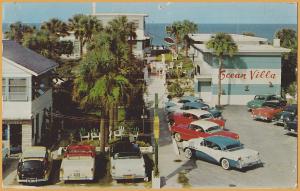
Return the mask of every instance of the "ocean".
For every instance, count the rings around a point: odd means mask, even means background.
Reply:
[[[244,32],[251,32],[255,33],[256,36],[266,38],[271,42],[274,37],[274,34],[279,30],[283,28],[291,28],[297,31],[297,25],[295,24],[198,24],[198,29],[199,33],[210,33],[223,32],[230,33],[241,34]],[[165,31],[166,26],[170,24],[154,24],[150,23],[152,24],[146,24],[146,34],[148,34],[151,38],[152,36],[152,44],[155,45],[164,45],[164,43],[163,39],[168,36]]]
[[[266,38],[271,42],[274,37],[275,32],[283,28],[291,28],[295,30],[297,30],[297,25],[295,24],[198,24],[198,29],[200,33],[213,33],[220,32],[233,33],[240,34],[244,32],[251,32],[256,34],[256,36]],[[171,24],[146,23],[146,34],[150,36],[152,40],[151,44],[156,45],[165,45],[163,39],[168,36],[165,31],[166,26]],[[7,23],[3,23],[2,28],[4,32],[9,29],[9,24]],[[38,28],[40,27],[40,23],[32,23],[29,25],[32,25]]]

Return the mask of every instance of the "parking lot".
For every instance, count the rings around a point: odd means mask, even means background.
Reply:
[[[163,119],[163,111],[160,112],[161,124],[161,133],[159,157],[160,173],[164,177],[165,183],[164,187],[180,187],[184,186],[199,187],[246,187],[263,188],[267,187],[276,188],[295,188],[297,179],[297,136],[288,134],[281,126],[276,126],[271,123],[252,120],[250,111],[249,113],[245,106],[226,106],[223,115],[226,120],[226,128],[240,135],[240,141],[248,148],[259,151],[263,165],[242,171],[234,170],[224,170],[218,165],[199,160],[186,160],[181,152],[180,156],[175,154],[175,150],[166,123]],[[178,179],[178,173],[183,173],[187,183],[183,185]]]

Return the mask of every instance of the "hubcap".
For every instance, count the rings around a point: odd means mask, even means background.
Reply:
[[[228,169],[229,168],[229,164],[228,160],[224,159],[222,161],[222,166],[224,169]]]
[[[186,149],[185,152],[185,154],[186,158],[190,159],[192,156],[192,151],[190,149]]]
[[[180,141],[181,139],[180,134],[178,133],[175,134],[175,139],[176,141]]]

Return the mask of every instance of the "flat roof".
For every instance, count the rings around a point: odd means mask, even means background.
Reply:
[[[261,44],[263,45],[239,45],[238,43],[238,53],[281,53],[290,52],[290,49],[285,48],[281,47],[275,47],[271,45]],[[195,47],[203,52],[208,52],[212,53],[214,51],[211,49],[207,49],[206,44],[194,44]]]
[[[113,16],[141,16],[148,17],[148,14],[138,13],[95,13],[91,15],[97,16],[98,15]]]
[[[248,41],[255,42],[267,42],[268,40],[268,39],[260,37],[256,37],[243,35],[239,34],[229,34],[235,42],[250,42]],[[217,35],[214,33],[199,33],[197,34],[188,34],[189,38],[193,39],[195,41],[202,41],[206,42],[210,40],[212,36]]]

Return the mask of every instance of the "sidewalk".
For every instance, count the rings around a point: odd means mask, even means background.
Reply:
[[[167,188],[182,188],[183,186],[182,184],[178,183],[177,179],[180,172],[185,172],[190,169],[194,168],[195,165],[193,161],[189,160],[186,160],[184,156],[176,154],[176,147],[174,147],[170,133],[168,127],[168,125],[165,119],[164,108],[164,102],[167,96],[167,91],[165,85],[165,76],[157,75],[150,75],[147,81],[147,94],[144,98],[147,103],[149,103],[149,107],[153,109],[154,107],[155,93],[158,93],[158,102],[159,100],[158,109],[158,113],[160,121],[160,131],[159,148],[158,152],[159,156],[159,167],[160,175],[162,178],[162,187]],[[153,112],[151,112],[152,116],[153,118]]]

